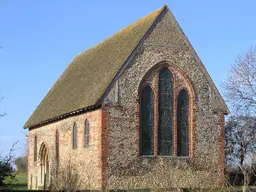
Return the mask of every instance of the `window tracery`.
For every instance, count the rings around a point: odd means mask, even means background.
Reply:
[[[191,84],[182,72],[177,69],[177,71],[172,67],[164,67],[153,74],[149,75],[149,80],[145,77],[143,84],[145,85],[145,82],[153,82],[151,86],[143,86],[140,96],[140,155],[149,155],[172,156],[192,156],[189,150],[193,150],[190,146],[192,141],[190,138],[192,133],[193,127],[190,121],[190,116],[193,109],[190,103],[193,99],[193,90]],[[154,97],[154,93],[156,93],[155,98]],[[178,92],[177,90],[182,90]]]

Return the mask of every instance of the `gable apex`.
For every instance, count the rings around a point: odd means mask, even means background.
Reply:
[[[166,8],[168,12],[171,16],[174,21],[174,23],[177,27],[178,31],[180,32],[181,36],[185,43],[188,47],[190,52],[193,56],[196,61],[200,67],[200,68],[205,76],[207,80],[217,97],[217,99],[220,103],[221,106],[223,106],[222,109],[219,109],[222,113],[227,114],[231,113],[230,112],[230,111],[225,102],[225,101],[221,95],[215,84],[212,79],[205,67],[202,61],[196,52],[189,40],[185,34],[177,21],[172,13],[168,7],[167,5]]]
[[[203,74],[207,81],[212,91],[216,96],[215,100],[218,104],[218,108],[217,106],[216,111],[221,112],[225,114],[229,114],[230,112],[225,102],[215,84],[206,69],[203,63],[197,54],[195,50],[190,42],[181,28],[179,24],[176,20],[174,16],[168,7],[169,6],[165,6],[166,8],[166,12],[164,16],[160,22],[157,25],[149,36],[145,41],[144,45],[147,47],[149,46],[168,47],[174,49],[172,48],[179,50],[187,50],[188,52],[192,57],[195,61],[200,70]]]
[[[180,43],[176,44],[172,42],[174,46],[177,46],[182,47],[183,45],[187,47],[188,48],[190,53],[193,57],[196,62],[199,66],[199,68],[202,72],[207,80],[211,88],[217,97],[216,100],[219,104],[220,107],[216,108],[216,110],[225,114],[229,114],[230,112],[225,102],[215,84],[206,69],[203,63],[197,54],[195,50],[183,31],[179,24],[172,13],[167,5],[165,5],[161,8],[162,12],[152,25],[151,27],[146,33],[138,45],[137,44],[138,47],[142,45],[147,41],[150,36],[150,34],[154,32],[157,28],[157,25],[161,22],[163,18],[170,15],[171,18],[168,21],[173,25],[175,29],[170,31],[173,33],[175,32],[179,33],[176,35],[180,37]],[[117,74],[119,76],[129,64],[131,62],[127,62],[127,63],[123,65],[123,69],[121,68]],[[104,96],[110,91],[107,89],[100,100],[98,101],[101,102],[104,98]],[[109,88],[111,88],[112,87],[118,78],[119,77],[115,78],[114,78],[112,82],[112,86],[110,84]],[[169,38],[172,40],[176,38],[173,36]],[[133,56],[132,54],[129,56]]]
[[[122,70],[125,63],[132,58],[137,49],[149,30],[150,30],[157,20],[163,16],[166,11],[166,6],[164,6],[143,18],[123,29],[96,45],[81,53],[77,56],[74,59],[56,82],[32,114],[24,126],[24,128],[28,128],[37,127],[69,116],[86,110],[94,108],[99,106],[101,99],[106,91],[111,85],[116,76]]]

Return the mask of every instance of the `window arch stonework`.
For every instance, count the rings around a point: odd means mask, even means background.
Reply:
[[[137,116],[138,148],[138,155],[141,155],[141,150],[140,145],[141,139],[140,135],[141,123],[141,111],[140,106],[141,98],[141,92],[144,87],[148,85],[151,87],[155,95],[154,100],[154,133],[154,156],[177,156],[178,144],[177,145],[178,140],[177,135],[178,134],[177,129],[177,124],[178,96],[179,92],[183,89],[187,91],[189,100],[188,107],[188,123],[189,139],[188,137],[189,143],[189,151],[187,156],[194,158],[194,111],[193,113],[194,107],[194,101],[195,97],[194,92],[192,85],[189,80],[183,72],[177,66],[169,64],[165,62],[162,62],[150,69],[143,78],[139,86],[138,93],[138,98],[137,100],[138,104],[136,116]],[[172,76],[172,81],[173,85],[172,88],[173,92],[172,101],[172,134],[170,140],[172,140],[172,153],[167,155],[159,153],[159,114],[160,116],[159,109],[159,94],[159,77],[160,71],[164,69],[164,68],[168,69],[168,70]]]

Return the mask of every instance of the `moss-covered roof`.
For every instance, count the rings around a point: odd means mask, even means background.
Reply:
[[[139,20],[111,36],[100,43],[81,53],[74,59],[56,82],[25,124],[24,128],[32,127],[43,123],[55,118],[95,105],[102,96],[116,74],[151,26],[159,15],[164,10],[164,6],[162,8]]]

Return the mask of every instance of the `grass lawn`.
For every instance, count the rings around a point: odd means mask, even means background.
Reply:
[[[12,189],[19,190],[27,190],[27,173],[25,172],[21,172],[16,175],[17,183],[12,186],[14,188]]]

